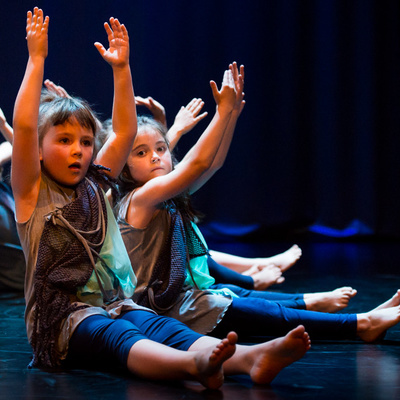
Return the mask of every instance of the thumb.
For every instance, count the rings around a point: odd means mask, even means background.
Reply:
[[[106,51],[106,50],[102,44],[98,42],[95,42],[94,45],[97,49],[102,57],[103,57]]]
[[[219,97],[219,93],[218,88],[216,82],[212,80],[211,82],[210,80],[210,85],[212,92],[214,98],[216,102]]]

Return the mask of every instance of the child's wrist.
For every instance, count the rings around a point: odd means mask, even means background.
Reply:
[[[111,66],[114,72],[130,72],[130,69],[129,62],[125,63],[119,64],[111,64]]]
[[[228,116],[232,114],[233,108],[229,106],[224,106],[218,105],[217,108],[217,112],[222,116]]]

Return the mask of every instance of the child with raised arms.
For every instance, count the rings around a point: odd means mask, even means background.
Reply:
[[[351,299],[356,295],[357,291],[350,287],[346,286],[327,292],[290,294],[277,292],[266,292],[265,289],[274,284],[282,283],[285,279],[282,274],[298,261],[301,255],[301,250],[296,244],[284,252],[270,257],[247,258],[208,249],[207,262],[210,274],[215,281],[211,288],[224,287],[235,285],[229,287],[242,297],[250,296],[264,298],[268,300],[307,300],[307,308],[315,311],[336,312],[346,307]],[[168,129],[165,108],[156,100],[151,97],[144,97],[135,96],[136,105],[146,107],[151,113],[154,119],[162,125],[167,131],[166,137],[169,144],[170,153],[174,149],[181,137],[191,130],[203,119],[207,116],[207,112],[200,113],[205,103],[200,98],[193,98],[186,106],[182,106],[176,115],[172,126]],[[234,132],[235,125],[233,122],[224,136],[224,145],[219,148],[217,155],[207,173],[208,180],[223,166]],[[243,110],[245,102],[242,97],[240,105],[234,109],[232,118],[235,122]],[[240,65],[240,72],[241,80],[238,89],[243,94],[244,78],[244,66]],[[235,61],[232,65],[232,70],[236,77],[239,73],[239,69]],[[112,126],[107,122],[107,128]]]
[[[179,163],[175,164],[169,148],[165,126],[148,117],[139,117],[138,134],[127,162],[120,176],[121,201],[117,205],[116,211],[122,235],[130,257],[138,282],[134,297],[138,303],[152,308],[161,314],[175,318],[185,323],[195,331],[221,337],[231,330],[236,330],[241,338],[280,336],[300,324],[304,325],[312,337],[338,339],[359,337],[367,342],[375,341],[389,328],[400,321],[400,294],[396,293],[392,298],[374,310],[360,314],[333,314],[315,311],[315,296],[296,300],[269,300],[253,297],[243,297],[224,287],[213,290],[214,281],[207,267],[208,248],[196,224],[196,215],[190,206],[189,195],[204,185],[214,172],[213,165],[225,157],[237,119],[243,106],[243,78],[234,62],[225,73],[220,92],[215,82],[210,83],[217,106],[216,112],[210,124],[196,143]],[[221,118],[227,122],[220,126]],[[353,289],[348,288],[350,298]]]
[[[27,264],[25,287],[26,307],[25,317],[28,337],[33,349],[32,366],[51,367],[67,364],[81,368],[88,362],[98,366],[120,366],[139,376],[151,379],[195,379],[211,389],[222,385],[224,374],[248,373],[255,383],[269,383],[281,369],[303,356],[310,346],[309,338],[303,327],[298,327],[282,338],[256,346],[236,346],[237,335],[232,331],[222,340],[199,335],[177,321],[157,315],[150,310],[136,305],[131,299],[136,281],[115,220],[100,184],[106,184],[120,173],[133,143],[137,128],[133,89],[129,61],[129,40],[126,28],[113,18],[105,26],[109,43],[108,51],[99,43],[94,44],[101,55],[112,67],[114,80],[113,133],[98,154],[94,155],[94,141],[98,125],[95,116],[87,103],[80,99],[68,97],[54,97],[41,103],[41,88],[47,48],[49,18],[43,16],[43,11],[35,7],[33,12],[28,12],[26,29],[29,57],[24,77],[15,103],[12,166],[12,183],[15,199],[17,225]]]

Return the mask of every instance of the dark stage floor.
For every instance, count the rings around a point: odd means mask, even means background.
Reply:
[[[0,399],[111,399],[227,399],[231,400],[290,399],[387,399],[400,399],[400,325],[389,330],[384,341],[378,344],[364,344],[360,342],[313,342],[312,348],[304,358],[282,371],[270,386],[254,386],[246,376],[229,377],[220,391],[206,391],[198,384],[183,382],[174,383],[150,382],[114,373],[77,370],[52,373],[34,369],[26,369],[32,355],[25,334],[23,319],[24,302],[20,294],[2,292],[0,296]],[[348,312],[361,312],[372,308],[392,296],[400,285],[399,243],[312,243],[299,241],[304,253],[301,261],[286,274],[286,282],[279,286],[279,290],[306,292],[328,290],[349,284],[359,290],[348,308]],[[231,251],[243,255],[270,255],[285,250],[291,243],[279,242],[263,246],[214,243],[213,249]]]

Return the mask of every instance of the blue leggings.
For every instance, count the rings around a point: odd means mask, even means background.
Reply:
[[[267,300],[276,301],[283,306],[291,308],[301,309],[305,309],[306,307],[303,294],[293,294],[279,293],[267,291],[254,291],[254,281],[250,276],[246,276],[233,271],[226,267],[219,264],[208,255],[207,262],[211,276],[215,279],[215,284],[211,286],[211,289],[229,288],[231,290],[240,297],[255,297]]]
[[[222,320],[210,334],[216,337],[225,337],[228,332],[233,330],[237,332],[241,341],[259,337],[260,339],[268,337],[276,337],[284,335],[290,330],[300,325],[304,325],[311,338],[320,339],[352,339],[356,338],[357,320],[356,314],[333,314],[289,308],[282,305],[274,301],[248,297],[249,298],[234,298]]]
[[[129,351],[136,342],[143,339],[149,339],[180,350],[188,350],[191,345],[203,335],[196,333],[182,323],[172,318],[157,315],[151,312],[143,310],[133,310],[125,313],[115,320],[102,315],[95,315],[88,317],[81,322],[75,330],[69,342],[67,364],[80,367],[84,364],[90,366],[103,367],[118,366],[126,367]]]
[[[257,298],[272,301],[277,303],[285,307],[306,310],[306,305],[304,301],[304,294],[292,294],[273,292],[263,291],[259,291],[244,289],[235,285],[220,283],[222,284],[215,284],[210,287],[212,289],[219,289],[228,288],[237,295],[242,298]]]

